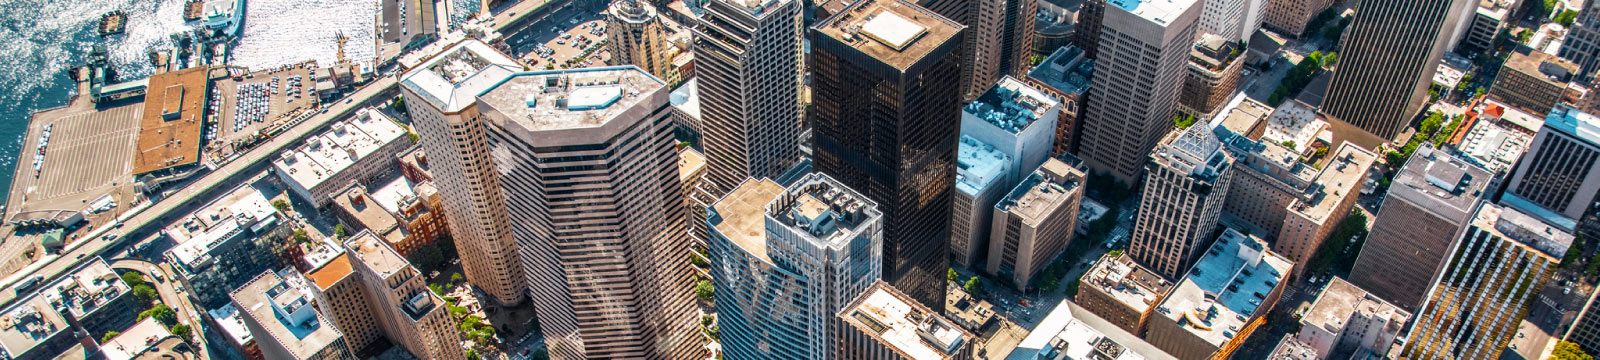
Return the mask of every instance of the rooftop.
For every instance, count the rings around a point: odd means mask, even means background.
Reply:
[[[1353,315],[1360,314],[1362,318],[1389,319],[1388,326],[1393,327],[1387,332],[1398,333],[1410,318],[1411,314],[1386,301],[1371,294],[1339,277],[1333,277],[1322,290],[1311,307],[1301,318],[1302,327],[1319,327],[1335,334],[1343,333],[1345,327]]]
[[[722,3],[733,5],[734,8],[746,11],[751,15],[759,18],[767,13],[767,10],[777,8],[786,3],[793,0],[716,0]],[[704,7],[703,3],[701,6]]]
[[[1307,190],[1320,170],[1300,161],[1300,154],[1294,152],[1290,149],[1278,143],[1251,140],[1242,136],[1234,136],[1226,142],[1230,149],[1236,153],[1237,163],[1258,173],[1263,174],[1283,184],[1288,185],[1296,189]]]
[[[1543,126],[1548,124],[1549,115],[1542,117],[1522,110],[1491,98],[1484,100],[1487,110],[1491,107],[1498,108],[1494,111],[1486,111],[1485,114],[1492,118],[1498,119],[1524,129],[1529,132],[1538,132]]]
[[[381,239],[369,231],[363,231],[345,240],[344,244],[350,251],[351,261],[364,263],[365,267],[377,272],[380,277],[387,279],[392,275],[408,269],[410,274],[416,274],[417,272],[408,261]]]
[[[1108,0],[1107,3],[1121,9],[1162,26],[1167,26],[1186,10],[1198,2],[1193,0]]]
[[[1320,222],[1326,222],[1333,211],[1351,192],[1359,192],[1366,181],[1366,175],[1377,159],[1377,155],[1352,143],[1347,142],[1340,145],[1313,180],[1303,196],[1290,205],[1289,209],[1310,219],[1316,219]]]
[[[706,171],[706,164],[707,159],[699,152],[690,147],[686,147],[679,151],[679,178],[680,182],[686,181],[693,177],[697,174]]]
[[[203,66],[150,75],[143,113],[141,118],[133,164],[132,174],[138,175],[174,167],[198,163],[200,159],[202,126],[204,122],[203,111],[209,90],[208,67]]]
[[[1145,359],[1162,360],[1175,358],[1145,341],[1069,301],[1064,300],[1042,319],[1011,353],[1005,356],[1004,360],[1141,360]]]
[[[765,216],[764,207],[785,190],[781,185],[766,178],[758,180],[749,179],[710,206],[721,220],[712,224],[716,232],[742,248],[756,258],[770,261],[767,255],[764,222]]]
[[[253,337],[242,320],[240,312],[233,304],[229,303],[219,308],[208,310],[207,313],[215,322],[221,330],[224,338],[230,340],[236,345],[243,346],[243,344],[253,341]]]
[[[1000,178],[1006,174],[1011,162],[1007,156],[992,145],[967,135],[961,135],[959,139],[957,165],[956,189],[969,195],[975,195],[982,192],[992,184],[1000,183]]]
[[[812,29],[818,33],[842,43],[851,45],[860,51],[896,69],[905,70],[933,52],[958,35],[964,26],[906,0],[865,0],[852,3],[840,13],[818,22]]]
[[[71,273],[40,291],[57,309],[64,309],[75,317],[81,318],[100,309],[101,306],[132,290],[102,258],[97,257],[80,266]]]
[[[1284,336],[1265,360],[1321,360],[1317,350],[1310,345],[1302,342],[1297,339],[1294,334],[1285,334]]]
[[[1081,187],[1086,176],[1083,171],[1052,157],[1019,183],[996,206],[996,210],[1007,212],[1022,219],[1024,223],[1030,226],[1038,226],[1056,209],[1066,205],[1075,193],[1081,197]]]
[[[1254,139],[1258,139],[1264,134],[1266,121],[1275,109],[1262,103],[1244,96],[1238,96],[1238,102],[1217,116],[1221,119],[1212,126],[1224,129],[1230,132]]]
[[[701,118],[701,110],[697,87],[697,78],[691,78],[672,91],[669,96],[669,101],[672,106],[693,118],[697,119]]]
[[[284,153],[272,163],[276,170],[286,174],[304,189],[312,189],[388,144],[407,138],[406,129],[377,110],[369,108],[361,111],[351,118],[334,123],[328,131],[310,137],[300,146]]]
[[[1463,154],[1475,159],[1477,163],[1494,173],[1509,172],[1532,143],[1533,136],[1518,127],[1513,127],[1498,121],[1490,121],[1484,119],[1474,122],[1457,147]]]
[[[1600,145],[1600,117],[1580,111],[1564,104],[1559,104],[1552,109],[1545,119],[1544,126],[1560,131],[1583,140],[1593,145]]]
[[[265,330],[266,334],[274,338],[296,358],[305,359],[325,348],[342,338],[342,334],[313,309],[310,293],[304,279],[291,269],[286,269],[287,278],[270,271],[264,272],[231,293],[235,306],[243,307],[241,316],[249,316]]]
[[[1210,71],[1219,71],[1227,67],[1244,53],[1243,49],[1236,48],[1237,44],[1217,35],[1209,33],[1202,33],[1192,48],[1190,54],[1190,63]]]
[[[1438,150],[1425,143],[1417,148],[1407,162],[1394,177],[1386,201],[1401,200],[1456,223],[1466,223],[1473,207],[1493,177],[1488,170]]]
[[[1084,273],[1082,280],[1082,285],[1095,288],[1117,300],[1127,307],[1138,310],[1142,313],[1154,306],[1158,300],[1171,290],[1174,284],[1153,271],[1137,263],[1126,253],[1113,258],[1104,258]]]
[[[1291,148],[1297,153],[1305,153],[1320,138],[1331,139],[1331,132],[1327,130],[1329,125],[1314,108],[1298,101],[1285,101],[1269,117],[1261,140],[1276,143],[1292,142]]]
[[[160,340],[172,335],[170,331],[159,323],[154,317],[148,317],[122,332],[117,336],[102,344],[100,348],[104,355],[106,360],[126,360],[131,359],[137,354],[158,344]]]
[[[880,343],[900,354],[903,358],[914,360],[932,360],[961,358],[959,352],[964,350],[969,343],[976,340],[974,336],[881,280],[867,289],[837,314],[844,324],[875,338]]]
[[[1574,240],[1574,234],[1550,224],[1538,218],[1511,207],[1504,207],[1495,204],[1485,203],[1479,210],[1472,220],[1471,225],[1498,237],[1512,241],[1519,245],[1541,253],[1546,256],[1555,259],[1560,259]]]
[[[20,356],[59,333],[70,327],[64,316],[50,305],[50,300],[40,292],[33,295],[0,313],[0,347],[12,356]]]
[[[324,265],[314,269],[306,273],[306,277],[320,290],[326,290],[352,274],[353,270],[349,256],[343,254],[339,254]]]
[[[1571,78],[1579,69],[1578,65],[1561,59],[1554,55],[1536,51],[1530,48],[1520,46],[1513,50],[1503,66],[1505,68],[1539,78],[1549,85],[1564,87]]]
[[[1263,307],[1270,308],[1273,304],[1264,303],[1290,272],[1293,262],[1268,250],[1266,242],[1228,228],[1157,308],[1157,316],[1163,316],[1183,326],[1198,338],[1215,346],[1220,346],[1234,337]]]
[[[1046,115],[1047,112],[1055,111],[1059,105],[1057,101],[1017,79],[1007,75],[975,100],[962,108],[964,113],[973,116],[1012,134],[1018,133]]]
[[[521,70],[522,66],[513,59],[476,40],[467,40],[452,45],[447,49],[401,75],[401,85],[420,96],[430,104],[446,113],[458,112],[474,102],[477,95],[513,73]]]
[[[480,96],[481,101],[500,113],[507,119],[531,131],[541,131],[599,127],[622,115],[639,103],[665,88],[665,83],[632,65],[626,66],[523,72],[510,75],[487,89]]]
[[[400,162],[410,164],[423,172],[427,178],[432,178],[431,168],[427,160],[426,153],[418,143],[409,148],[400,152],[396,155]]]
[[[276,225],[279,215],[266,196],[257,189],[247,184],[236,188],[222,197],[202,207],[188,216],[182,218],[162,232],[177,244],[168,252],[177,264],[184,265],[186,271],[196,271],[210,265],[214,258],[210,252],[222,244],[237,238],[252,236]]]
[[[780,224],[793,230],[819,248],[842,249],[861,233],[873,230],[872,223],[881,219],[883,215],[877,204],[863,195],[822,173],[811,173],[800,178],[786,189],[783,194],[764,206],[767,224]]]
[[[1090,79],[1094,69],[1094,61],[1085,57],[1082,49],[1071,45],[1058,48],[1038,65],[1028,72],[1027,77],[1039,81],[1064,93],[1078,95],[1082,94],[1091,86]]]
[[[1209,125],[1201,123],[1197,123],[1185,129],[1175,130],[1167,135],[1151,156],[1152,160],[1162,166],[1170,167],[1206,181],[1214,180],[1229,167],[1233,160],[1231,156],[1222,151],[1222,143]]]

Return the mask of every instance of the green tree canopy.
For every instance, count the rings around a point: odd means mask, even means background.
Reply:
[[[171,308],[164,304],[158,304],[152,308],[143,312],[138,315],[138,319],[141,320],[152,317],[165,326],[171,326],[175,324],[177,319],[175,311]]]
[[[124,273],[120,275],[122,280],[131,287],[134,287],[145,284],[145,280],[142,274],[133,271],[129,271]]]
[[[973,276],[966,281],[963,287],[963,289],[974,296],[982,296],[984,289],[984,285],[981,279],[977,276]]]
[[[696,284],[695,293],[696,297],[702,300],[710,300],[714,295],[714,286],[710,280],[701,280]]]
[[[1548,360],[1594,360],[1594,357],[1584,351],[1575,343],[1567,341],[1559,341]]]

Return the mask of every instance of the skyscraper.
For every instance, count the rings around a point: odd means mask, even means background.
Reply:
[[[1172,117],[1195,38],[1197,20],[1202,9],[1194,0],[1120,0],[1107,2],[1103,5],[1095,73],[1091,83],[1094,90],[1087,103],[1087,114],[1084,121],[1080,156],[1093,170],[1109,172],[1123,183],[1134,183],[1142,173],[1142,166],[1153,148],[1172,128]]]
[[[705,13],[694,29],[696,81],[701,115],[702,148],[709,162],[708,183],[717,195],[727,192],[747,178],[777,178],[801,158],[799,137],[801,133],[799,85],[802,27],[800,2],[795,0],[708,0],[703,5]]]
[[[539,323],[553,357],[561,359],[683,359],[702,352],[692,290],[694,281],[687,257],[691,242],[687,237],[686,214],[666,86],[664,82],[633,66],[515,73],[504,77],[478,96],[476,116],[483,122],[492,160],[503,185],[504,201]]]
[[[961,115],[961,140],[958,146],[956,192],[953,207],[951,249],[958,263],[969,266],[974,265],[988,247],[989,227],[994,207],[1005,193],[1050,157],[1060,108],[1059,102],[1024,82],[1008,75],[1003,77],[975,100],[963,107]]]
[[[341,331],[330,324],[324,316],[316,311],[306,278],[291,268],[279,272],[265,271],[229,293],[233,306],[242,312],[240,318],[254,339],[264,358],[271,359],[312,360],[352,360],[357,359],[348,346]]]
[[[657,77],[667,81],[670,87],[674,87],[683,80],[671,64],[672,56],[676,54],[676,48],[669,40],[656,10],[651,4],[637,0],[617,0],[612,3],[606,14],[606,25],[607,41],[614,65],[635,65]]]
[[[1563,44],[1558,52],[1559,57],[1581,66],[1577,76],[1578,81],[1587,83],[1593,80],[1596,69],[1600,67],[1600,3],[1594,2],[1588,2],[1579,12],[1567,36],[1563,38]]]
[[[401,80],[402,94],[423,148],[429,156],[445,208],[446,219],[460,256],[467,280],[505,305],[523,302],[525,286],[521,267],[517,260],[518,250],[512,237],[497,173],[488,155],[490,150],[481,118],[477,114],[474,96],[521,67],[512,59],[475,40],[470,40],[455,45],[402,75]]]
[[[1384,139],[1392,139],[1405,128],[1428,100],[1428,89],[1442,57],[1452,44],[1451,28],[1464,16],[1472,16],[1473,9],[1462,5],[1475,0],[1361,0],[1353,7],[1359,9],[1341,44],[1338,67],[1334,72],[1323,108],[1326,113]]]
[[[748,180],[713,205],[707,221],[713,226],[710,250],[721,343],[728,359],[825,359],[831,356],[839,330],[833,316],[855,297],[881,278],[882,215],[870,200],[825,175],[812,172],[785,188],[769,179]]]
[[[1420,360],[1445,359],[1497,359],[1510,341],[1518,336],[1520,324],[1528,314],[1529,306],[1554,273],[1562,255],[1572,243],[1574,236],[1515,209],[1484,203],[1476,212],[1460,238],[1449,251],[1450,259],[1437,275],[1409,334],[1407,344],[1399,357]]]
[[[1576,231],[1588,238],[1600,239],[1600,229],[1595,229],[1600,221],[1600,178],[1594,175],[1600,174],[1600,117],[1579,111],[1565,104],[1556,106],[1550,113],[1511,177],[1500,203],[1528,212],[1570,231]]]
[[[811,28],[813,110],[809,112],[815,140],[815,168],[873,200],[885,214],[883,277],[928,307],[944,306],[945,276],[960,108],[959,52],[964,26],[905,0],[858,1]]]
[[[1234,172],[1231,168],[1234,160],[1232,155],[1223,150],[1221,142],[1207,124],[1199,123],[1185,129],[1172,131],[1149,157],[1143,192],[1137,217],[1131,236],[1129,252],[1135,260],[1168,278],[1178,278],[1185,274],[1203,251],[1209,247]]]
[[[1394,177],[1381,208],[1373,218],[1373,224],[1350,274],[1350,282],[1409,311],[1417,310],[1434,276],[1441,267],[1451,245],[1471,219],[1473,210],[1481,198],[1493,175],[1488,170],[1434,149],[1429,145],[1421,145]]]

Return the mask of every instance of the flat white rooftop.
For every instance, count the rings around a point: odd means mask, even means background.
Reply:
[[[1107,0],[1108,3],[1128,12],[1164,26],[1169,24],[1191,6],[1198,3],[1193,0]]]
[[[926,33],[928,28],[912,22],[890,11],[880,11],[873,18],[862,25],[861,31],[868,36],[897,50],[902,50],[912,42]]]

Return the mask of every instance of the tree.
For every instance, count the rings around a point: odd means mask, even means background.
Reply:
[[[1075,296],[1078,292],[1080,287],[1080,279],[1072,279],[1067,285],[1065,291],[1066,296],[1070,298]]]
[[[714,316],[709,314],[703,314],[701,319],[701,323],[702,327],[707,327],[713,324],[714,320]]]
[[[171,326],[169,330],[174,335],[182,339],[187,342],[193,342],[193,334],[192,330],[190,326],[185,324],[177,324]]]
[[[456,272],[451,274],[450,279],[451,284],[458,284],[464,282],[465,279],[463,273]]]
[[[1584,351],[1575,343],[1567,341],[1559,341],[1549,358],[1551,360],[1594,360],[1594,357]]]
[[[443,296],[444,293],[441,285],[436,283],[434,284],[428,284],[427,286],[431,291],[437,295]]]
[[[1175,129],[1186,129],[1197,121],[1193,114],[1174,114],[1173,120]]]
[[[151,287],[147,284],[140,284],[132,288],[132,292],[141,304],[141,308],[148,308],[152,306],[160,300],[159,296],[156,290]]]
[[[1586,276],[1591,277],[1600,276],[1600,253],[1597,253],[1594,257],[1590,258],[1586,266],[1585,272]]]
[[[1455,87],[1455,91],[1460,92],[1466,92],[1472,86],[1472,82],[1473,78],[1471,74],[1464,74]]]
[[[1575,234],[1574,239],[1562,258],[1558,265],[1559,268],[1567,268],[1581,260],[1583,244],[1584,239],[1581,233]]]
[[[296,243],[301,243],[308,242],[310,239],[308,233],[304,228],[294,230],[292,237]]]
[[[1432,113],[1419,124],[1419,134],[1423,137],[1430,137],[1436,133],[1442,126],[1442,113],[1436,111]]]
[[[139,314],[137,319],[141,321],[147,318],[154,318],[165,326],[171,326],[176,323],[176,314],[173,309],[164,304],[159,304],[154,307]]]
[[[711,300],[714,295],[714,286],[710,280],[700,280],[695,287],[695,293],[696,297],[702,300]]]
[[[466,359],[471,360],[481,360],[481,356],[477,352],[475,349],[467,349],[465,353]]]
[[[125,283],[131,287],[136,287],[142,285],[146,283],[144,278],[142,274],[132,271],[121,274],[121,278]]]
[[[335,237],[339,239],[343,239],[347,237],[347,231],[342,224],[336,224],[334,229],[334,233]]]
[[[1115,258],[1120,256],[1124,251],[1121,249],[1117,249],[1107,252],[1106,256],[1109,258]]]
[[[1338,52],[1330,52],[1323,57],[1321,66],[1326,69],[1330,69],[1336,65],[1338,56]]]
[[[1555,16],[1554,22],[1558,23],[1566,27],[1570,28],[1575,19],[1578,14],[1575,10],[1569,9],[1562,12]]]
[[[286,201],[282,199],[276,199],[271,201],[271,205],[279,212],[290,212],[291,208],[290,204]]]
[[[982,296],[984,289],[984,285],[981,279],[977,276],[973,276],[967,280],[962,288],[974,296]]]
[[[956,281],[959,277],[959,275],[957,271],[950,267],[947,271],[947,279],[950,281]]]
[[[113,331],[108,332],[103,335],[101,339],[101,343],[105,343],[109,341],[119,335],[121,335],[119,331]]]

